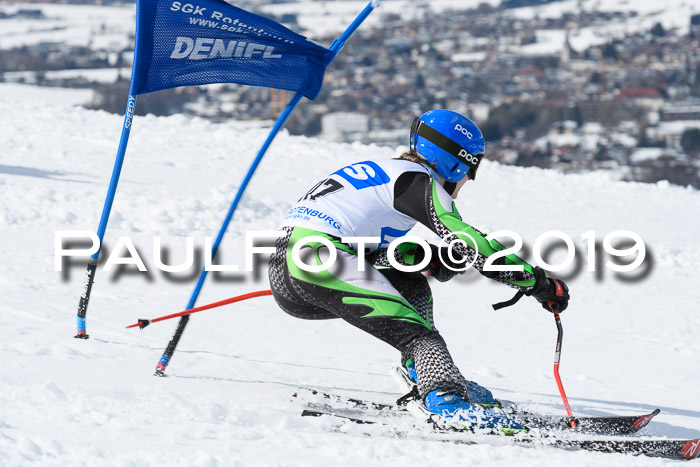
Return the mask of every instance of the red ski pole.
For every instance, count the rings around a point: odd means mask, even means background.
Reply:
[[[272,294],[271,290],[262,290],[241,295],[220,301],[187,310],[181,312],[168,315],[152,319],[153,320],[139,319],[137,323],[127,326],[127,329],[130,328],[138,327],[142,329],[152,323],[170,319],[191,314],[209,309],[218,307],[252,298],[263,296],[267,296]]]
[[[569,427],[574,428],[578,425],[578,421],[573,417],[563,385],[559,373],[559,366],[563,336],[563,328],[560,321],[559,310],[553,307],[553,303],[550,301],[550,307],[553,312],[558,331],[557,341],[555,355],[553,372],[568,416]]]

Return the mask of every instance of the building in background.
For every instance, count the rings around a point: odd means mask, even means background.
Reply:
[[[321,122],[322,129],[321,138],[328,141],[341,142],[350,141],[365,142],[368,138],[370,127],[370,121],[368,116],[360,113],[344,112],[338,112],[322,115]]]

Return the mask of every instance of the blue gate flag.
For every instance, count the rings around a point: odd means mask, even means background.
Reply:
[[[248,12],[220,0],[138,0],[135,51],[130,94],[137,95],[175,87],[216,83],[233,83],[282,89],[298,92],[313,100],[320,91],[326,67],[334,57],[333,52],[308,40],[304,37],[269,19]]]

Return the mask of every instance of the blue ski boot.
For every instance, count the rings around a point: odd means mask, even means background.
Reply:
[[[424,403],[429,412],[439,415],[449,425],[474,431],[483,431],[508,435],[513,435],[520,432],[528,432],[526,428],[497,408],[483,407],[478,403],[469,403],[462,396],[438,390],[434,390],[425,396]],[[491,394],[487,389],[478,387],[486,391]]]
[[[469,390],[469,396],[470,402],[480,405],[485,408],[501,407],[500,402],[494,398],[492,392],[486,388],[472,381],[467,381],[467,385]],[[417,384],[417,375],[414,362],[410,359],[405,362],[405,368],[409,378],[415,384]]]

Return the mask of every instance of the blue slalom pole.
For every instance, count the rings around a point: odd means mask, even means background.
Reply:
[[[214,258],[229,224],[246,188],[259,164],[273,140],[303,97],[302,93],[296,93],[290,102],[279,117],[267,138],[250,167],[244,178],[232,203],[211,250],[211,258]],[[156,376],[165,376],[164,372],[174,352],[187,323],[189,319],[190,315],[186,315],[181,317],[174,335],[156,367]],[[203,268],[187,305],[185,309],[193,308],[206,278],[208,274],[207,268]]]
[[[333,60],[344,46],[347,41],[374,10],[380,6],[383,2],[383,0],[372,0],[343,33],[338,39],[334,40],[329,48],[334,54]]]
[[[304,96],[297,92],[279,117],[246,174],[240,187],[230,207],[226,217],[220,229],[215,242],[212,247],[211,258],[214,258],[225,233],[241,198],[257,167],[277,134],[282,128],[291,114]],[[347,41],[371,13],[375,9],[381,5],[382,0],[372,0],[343,33],[338,39],[334,40],[329,48],[334,54],[331,62],[342,49]],[[181,317],[175,332],[158,363],[155,372],[155,376],[165,376],[165,370],[169,363],[189,320],[190,314]],[[209,271],[204,268],[188,302],[186,309],[190,309],[194,306]]]
[[[87,269],[79,302],[77,316],[77,334],[73,337],[87,340],[89,336],[86,332],[86,316],[92,285],[93,285],[100,251],[114,199],[120,175],[124,160],[133,119],[136,101],[136,97],[131,94],[128,97],[124,122],[118,149],[106,198],[104,204],[97,232],[99,243],[97,251],[92,255],[87,265]]]

